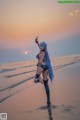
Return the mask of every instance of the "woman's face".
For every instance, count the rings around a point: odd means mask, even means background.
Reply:
[[[44,50],[44,47],[40,46],[40,50]]]

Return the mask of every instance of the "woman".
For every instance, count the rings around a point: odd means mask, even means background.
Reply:
[[[39,47],[40,51],[38,55],[36,56],[38,60],[37,67],[37,69],[35,77],[34,82],[37,83],[39,82],[44,83],[45,91],[46,89],[47,100],[47,104],[50,105],[51,104],[50,101],[50,93],[48,83],[48,74],[51,81],[52,81],[54,76],[53,73],[53,72],[50,60],[49,55],[47,49],[47,44],[45,42],[41,42],[39,45],[38,38],[38,36],[35,40],[35,41]],[[42,72],[43,80],[43,82],[40,77],[40,76]]]

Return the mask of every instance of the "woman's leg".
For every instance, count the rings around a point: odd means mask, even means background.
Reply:
[[[38,66],[37,69],[34,81],[36,83],[40,81],[40,76],[43,70],[43,68]]]
[[[43,69],[43,68],[38,66],[37,69],[36,74],[40,74],[39,75],[42,73]]]
[[[50,102],[50,92],[48,82],[48,77],[47,79],[48,74],[48,70],[45,70],[42,72],[44,85],[47,97],[47,101],[48,107],[51,103]]]
[[[43,70],[42,74],[43,78],[44,81],[48,79],[48,70]]]

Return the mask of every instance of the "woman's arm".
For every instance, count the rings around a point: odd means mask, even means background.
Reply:
[[[40,47],[39,44],[38,37],[36,37],[35,42],[38,46],[39,47]]]

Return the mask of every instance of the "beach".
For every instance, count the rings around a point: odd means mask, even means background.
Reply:
[[[53,120],[80,120],[80,54],[72,55],[53,58],[51,60],[52,65],[54,73],[54,79],[52,83],[51,82],[49,79],[49,85],[51,97],[51,107],[49,108],[47,107],[46,100],[46,95],[43,84],[39,83],[34,83],[34,78],[36,71],[36,65],[37,61],[30,61],[18,62],[10,63],[0,64],[0,113],[7,113],[8,120]]]

